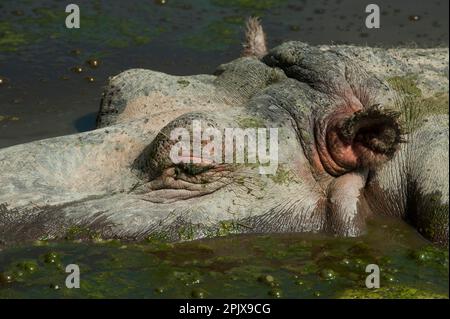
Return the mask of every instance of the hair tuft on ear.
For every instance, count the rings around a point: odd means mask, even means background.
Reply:
[[[263,30],[260,19],[259,17],[249,17],[246,22],[245,41],[243,45],[244,49],[241,56],[254,57],[259,59],[266,55],[268,51],[267,52],[266,36]]]

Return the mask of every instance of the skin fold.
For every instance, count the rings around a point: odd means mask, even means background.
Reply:
[[[218,67],[214,75],[175,76],[143,69],[128,70],[111,78],[103,93],[96,130],[19,145],[0,150],[0,214],[0,240],[4,243],[62,237],[74,227],[85,228],[104,237],[138,240],[150,236],[159,236],[174,241],[216,236],[224,227],[229,233],[312,232],[323,231],[343,236],[358,236],[364,232],[366,219],[375,214],[396,216],[410,223],[429,240],[448,246],[448,115],[428,114],[414,131],[407,132],[402,117],[401,93],[388,83],[388,77],[420,73],[425,80],[420,83],[423,93],[430,96],[439,91],[449,90],[445,70],[448,66],[448,49],[377,49],[348,46],[310,46],[301,42],[287,42],[269,51],[247,47],[245,56]],[[170,159],[169,154],[174,142],[168,138],[175,127],[191,128],[193,120],[200,120],[204,128],[278,128],[278,166],[275,175],[262,175],[255,164],[200,163],[188,165],[176,165]],[[259,37],[257,43],[266,41]]]

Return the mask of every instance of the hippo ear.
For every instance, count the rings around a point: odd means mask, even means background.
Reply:
[[[397,149],[398,144],[402,141],[401,134],[401,129],[398,123],[399,112],[391,111],[382,111],[377,108],[378,105],[374,105],[367,110],[355,113],[350,117],[343,121],[340,132],[341,137],[351,144],[359,143],[363,145],[374,152],[386,155],[387,157],[391,158]]]
[[[333,175],[340,175],[349,171],[360,168],[375,168],[392,158],[398,149],[400,143],[404,142],[402,129],[399,123],[399,113],[388,110],[382,110],[377,104],[359,111],[332,115],[333,119],[329,120],[325,134],[325,142],[318,141],[320,154],[325,168]]]
[[[255,57],[259,59],[266,55],[268,51],[266,41],[266,36],[264,32],[259,17],[251,17],[247,19],[246,25],[245,38],[244,49],[241,56],[251,57]]]

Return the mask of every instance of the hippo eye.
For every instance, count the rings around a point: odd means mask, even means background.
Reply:
[[[148,182],[136,188],[132,193],[143,196],[141,199],[157,203],[168,203],[209,194],[233,182],[230,175],[231,171],[230,168],[222,164],[192,164],[180,163],[162,169],[161,173]]]
[[[198,165],[191,163],[181,163],[176,165],[174,169],[175,177],[176,178],[180,177],[183,174],[191,176],[195,176],[203,173],[206,172],[212,168],[213,168],[213,165]]]

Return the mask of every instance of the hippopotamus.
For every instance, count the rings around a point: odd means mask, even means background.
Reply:
[[[448,246],[448,48],[425,49],[411,48],[374,48],[346,45],[325,45],[313,46],[297,41],[286,42],[268,51],[264,32],[258,20],[252,18],[247,25],[246,41],[242,56],[218,67],[214,74],[176,76],[144,69],[130,69],[110,78],[103,92],[95,130],[0,149],[0,240],[5,243],[64,238],[71,231],[83,229],[104,239],[141,240],[145,238],[163,238],[170,241],[190,240],[238,233],[321,232],[342,236],[355,237],[365,233],[367,220],[375,216],[390,216],[402,219],[433,243]],[[173,130],[180,127],[190,131],[195,120],[201,123],[201,129],[254,128],[277,128],[277,161],[275,171],[264,175],[256,163],[235,164],[216,161],[174,162],[169,155],[177,140],[170,138]]]

